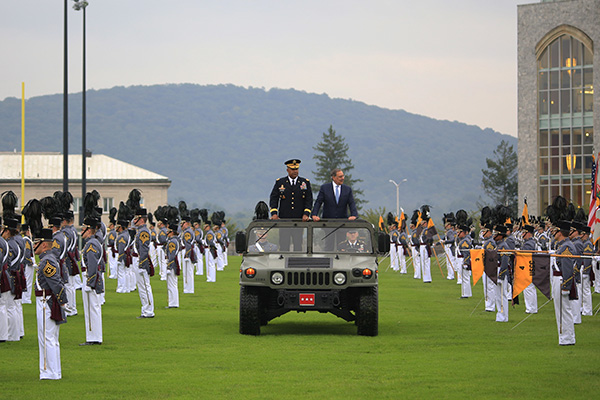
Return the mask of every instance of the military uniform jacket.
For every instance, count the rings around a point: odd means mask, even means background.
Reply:
[[[183,243],[185,247],[184,252],[184,257],[193,261],[191,262],[195,262],[195,254],[193,250],[195,241],[195,235],[190,226],[184,230],[182,235]]]
[[[118,261],[124,263],[125,267],[129,267],[129,263],[130,261],[127,256],[127,252],[130,242],[130,237],[128,229],[124,229],[117,237],[116,241],[116,245],[118,253]]]
[[[450,250],[453,255],[455,253],[456,239],[456,232],[451,228],[446,231],[444,244],[449,245],[450,245]]]
[[[115,242],[117,238],[117,233],[115,229],[111,229],[107,234],[106,241],[107,248],[112,252],[113,257],[114,257],[118,254],[116,248]]]
[[[581,279],[580,270],[581,272],[582,259],[575,259],[574,265],[575,281],[577,284],[581,283]],[[580,237],[578,237],[571,241],[575,247],[576,253],[572,253],[575,255],[583,255],[583,251],[584,247],[583,242],[582,242]]]
[[[104,291],[104,283],[102,277],[103,256],[102,247],[100,243],[96,237],[91,237],[86,243],[83,250],[83,260],[87,268],[87,280],[86,285],[94,290],[98,295]]]
[[[401,231],[398,238],[398,242],[403,246],[404,246],[407,251],[408,251],[409,242],[409,238],[407,233],[403,231]]]
[[[312,208],[313,196],[311,186],[309,180],[299,176],[296,179],[296,185],[291,185],[289,177],[285,176],[276,180],[270,196],[270,212],[272,216],[276,214],[281,218],[300,219],[305,215],[310,216]]]
[[[179,241],[176,235],[168,239],[166,246],[167,269],[173,271],[176,275],[180,275],[180,267],[178,263],[178,257],[177,257],[179,250]]]
[[[157,237],[157,241],[159,245],[166,245],[168,240],[167,231],[168,230],[164,227],[162,227],[161,229],[160,227]]]
[[[562,275],[563,280],[561,286],[561,291],[570,291],[574,281],[575,277],[575,267],[574,269],[575,260],[574,258],[566,257],[556,257],[557,264],[560,271]],[[569,238],[565,238],[562,242],[557,243],[558,249],[556,253],[558,255],[568,256],[571,255],[575,255],[576,251],[575,247]]]
[[[390,243],[396,245],[396,249],[399,243],[399,237],[400,235],[398,230],[397,229],[393,229],[395,230],[390,231],[389,237],[390,236]]]
[[[491,236],[490,238],[486,239],[483,244],[483,249],[486,250],[495,250],[497,249],[497,245],[495,241]]]
[[[582,254],[585,255],[590,256],[594,254],[594,247],[592,243],[588,238],[587,240],[583,242],[583,249]],[[590,275],[592,263],[592,260],[589,258],[586,258],[582,259],[582,274],[586,275]]]
[[[16,294],[17,290],[16,279],[16,274],[20,270],[21,250],[14,236],[6,240],[7,247],[7,251],[2,274],[2,292],[6,292],[10,290],[12,294]]]
[[[417,249],[419,248],[421,243],[420,238],[421,228],[418,227],[414,229],[411,229],[411,241],[412,245],[416,247]]]
[[[502,278],[508,277],[512,267],[512,256],[509,254],[501,254],[499,258],[500,268],[498,276],[499,279],[504,279]],[[497,243],[497,247],[498,251],[507,250],[514,250],[514,245],[506,238],[498,242]]]
[[[23,238],[25,242],[25,252],[24,259],[23,263],[28,266],[33,266],[35,258],[33,248],[33,243],[31,239],[27,236],[23,237]]]
[[[471,265],[470,252],[471,247],[472,249],[472,240],[469,235],[465,235],[465,237],[459,241],[458,246],[458,256],[463,259],[462,264],[470,269]]]
[[[366,252],[366,245],[364,241],[359,239],[354,243],[351,243],[347,240],[344,241],[338,244],[338,251],[342,252],[355,253],[359,253]]]
[[[66,315],[64,310],[60,309],[59,313],[60,317],[60,322],[54,315],[54,309],[57,305],[59,307],[68,303],[64,284],[60,275],[60,268],[59,261],[55,254],[55,252],[51,250],[41,254],[37,278],[37,289],[43,292],[41,294],[52,295],[51,299],[49,301],[49,306],[52,311],[52,315],[51,318],[55,320],[57,324],[66,322]]]
[[[523,244],[522,250],[527,250],[529,251],[538,249],[537,248],[537,243],[536,241],[533,237],[529,239]]]
[[[63,279],[63,282],[68,282],[68,278],[69,274],[68,269],[64,265],[64,259],[66,256],[66,252],[67,240],[63,232],[60,230],[53,233],[52,250],[57,257],[60,267],[60,273]]]
[[[77,246],[77,234],[73,227],[67,224],[62,230],[65,238],[66,251],[64,265],[68,268],[69,275],[73,276],[79,274],[79,270],[77,266],[77,256],[76,252]]]
[[[0,293],[10,290],[9,278],[10,274],[8,272],[8,266],[6,263],[8,256],[8,244],[4,238],[0,237]]]
[[[149,250],[151,238],[149,229],[145,225],[141,225],[143,226],[138,227],[135,239],[135,248],[139,258],[139,268],[146,270],[150,275],[151,271],[151,261],[149,255]]]

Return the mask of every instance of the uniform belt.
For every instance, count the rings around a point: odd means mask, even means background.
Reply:
[[[35,296],[39,297],[43,297],[44,295],[44,291],[42,290],[35,290]],[[52,295],[52,291],[48,290],[45,291],[45,296],[50,296]]]
[[[562,276],[562,273],[559,271],[553,270],[553,276]]]

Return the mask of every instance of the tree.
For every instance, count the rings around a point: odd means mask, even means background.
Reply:
[[[349,147],[343,136],[337,135],[335,130],[330,126],[327,133],[323,133],[322,140],[313,149],[317,152],[313,157],[316,161],[317,171],[312,171],[316,181],[316,184],[312,186],[313,190],[318,191],[321,185],[331,181],[331,171],[336,168],[340,168],[344,172],[345,178],[344,184],[352,187],[355,201],[358,211],[365,202],[360,197],[365,193],[355,185],[363,180],[361,179],[353,179],[351,172],[354,168],[351,160],[347,154]]]
[[[494,151],[494,159],[486,158],[487,168],[482,170],[483,175],[482,184],[484,191],[492,200],[496,204],[502,204],[508,206],[511,210],[512,215],[517,215],[518,211],[518,190],[517,167],[518,159],[513,147],[503,140]]]

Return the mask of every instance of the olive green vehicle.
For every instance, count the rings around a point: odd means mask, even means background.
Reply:
[[[376,233],[372,224],[363,220],[337,220],[304,221],[298,220],[257,220],[250,223],[245,232],[238,232],[236,236],[236,251],[243,254],[240,275],[240,303],[239,326],[240,334],[259,335],[261,326],[267,325],[269,321],[291,311],[304,312],[308,311],[329,312],[349,322],[355,321],[358,335],[373,336],[378,335],[378,263],[377,254],[389,251],[389,236]]]

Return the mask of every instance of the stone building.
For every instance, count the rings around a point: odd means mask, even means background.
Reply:
[[[142,205],[152,213],[158,206],[167,204],[167,192],[172,182],[166,177],[122,161],[104,155],[88,153],[86,160],[86,192],[96,190],[101,194],[100,204],[103,208],[102,220],[108,224],[108,212],[113,206],[118,208],[120,201],[126,201],[131,189],[136,188],[142,191]],[[63,191],[63,155],[59,153],[49,153],[35,152],[25,153],[24,162],[25,180],[23,200],[21,193],[21,178],[22,162],[21,153],[11,152],[0,152],[0,193],[10,189],[19,197],[21,205],[26,204],[29,199],[50,196],[56,191]],[[79,225],[79,207],[81,203],[82,189],[82,155],[69,155],[68,162],[69,191],[75,199],[73,210],[75,214],[75,224]]]
[[[594,89],[600,87],[600,51],[595,50],[594,46],[600,44],[600,0],[567,0],[563,1],[546,1],[518,6],[518,155],[519,203],[523,207],[523,198],[527,196],[530,213],[542,216],[546,207],[558,194],[587,210],[591,188],[591,173],[594,155],[600,151],[600,92]]]

